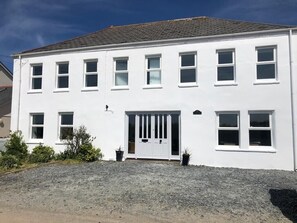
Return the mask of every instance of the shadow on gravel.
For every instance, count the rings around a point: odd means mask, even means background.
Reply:
[[[297,194],[296,190],[284,189],[280,190],[274,189],[270,189],[269,192],[271,196],[271,198],[270,199],[273,205],[276,206],[282,211],[283,215],[293,222],[296,223],[297,223]]]

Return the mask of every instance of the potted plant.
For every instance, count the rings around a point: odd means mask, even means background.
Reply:
[[[124,152],[121,148],[121,146],[119,146],[119,147],[116,151],[116,161],[122,161]]]
[[[189,149],[185,149],[185,150],[182,155],[182,166],[187,166],[189,164],[190,154],[188,150]]]

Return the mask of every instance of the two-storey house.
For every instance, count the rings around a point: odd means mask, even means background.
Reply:
[[[125,158],[179,160],[183,151],[187,148],[191,153],[190,164],[227,167],[279,169],[296,170],[296,125],[296,67],[295,63],[297,42],[296,27],[229,20],[204,17],[191,18],[121,26],[111,26],[102,30],[62,42],[27,51],[14,55],[14,83],[12,117],[12,130],[22,130],[25,140],[31,148],[41,143],[54,147],[56,151],[61,151],[66,147],[63,140],[68,132],[81,125],[85,125],[92,136],[96,137],[94,144],[102,149],[105,160],[115,159],[115,150],[121,145],[125,152]]]

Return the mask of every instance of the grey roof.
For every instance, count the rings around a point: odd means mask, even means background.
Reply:
[[[140,24],[136,24],[120,26],[113,26],[82,36],[61,42],[38,48],[21,52],[24,53],[28,53],[50,51],[56,50],[80,48],[84,47],[101,46],[113,44],[119,44],[141,42],[160,40],[178,39],[185,38],[196,37],[211,36],[227,34],[232,34],[249,32],[260,31],[274,30],[288,28],[292,28],[292,26],[257,23],[233,20],[204,17],[195,17],[193,18],[181,19],[153,22]]]

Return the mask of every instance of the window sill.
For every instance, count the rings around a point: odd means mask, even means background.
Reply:
[[[237,146],[234,146],[234,148],[231,146],[220,146],[215,149],[217,151],[235,152],[248,152],[265,153],[275,153],[278,151],[272,147],[248,147],[251,149],[241,149]]]
[[[217,87],[222,86],[238,86],[238,83],[234,82],[225,82],[221,81],[223,82],[217,82],[213,85],[215,86],[219,86]]]
[[[43,139],[37,140],[32,139],[27,142],[25,143],[28,144],[43,144]]]
[[[82,92],[97,91],[100,90],[97,88],[99,87],[85,87],[87,88],[82,88],[81,91]]]
[[[178,87],[183,88],[194,87],[198,87],[198,84],[196,83],[182,83],[178,84]]]
[[[67,88],[63,89],[56,89],[52,92],[57,93],[69,92],[69,89]]]
[[[26,93],[29,94],[41,94],[42,92],[42,90],[30,90]]]
[[[276,80],[267,80],[265,81],[257,81],[252,84],[257,85],[265,85],[276,84],[280,84],[280,82]]]
[[[68,143],[65,141],[57,141],[56,140],[55,145],[66,145]]]
[[[143,89],[162,89],[163,88],[162,85],[147,85],[143,86]]]
[[[129,86],[115,86],[110,89],[112,90],[129,90]]]

